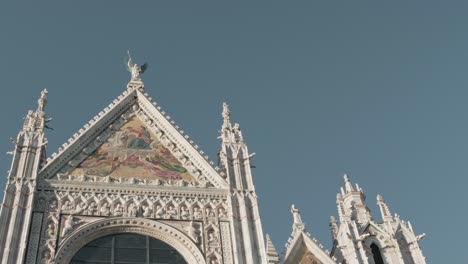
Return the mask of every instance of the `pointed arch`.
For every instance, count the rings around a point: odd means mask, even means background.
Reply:
[[[374,263],[377,264],[385,264],[379,247],[374,243],[372,243],[371,246],[370,246],[373,257]]]

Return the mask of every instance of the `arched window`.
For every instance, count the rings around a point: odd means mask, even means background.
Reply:
[[[89,243],[79,250],[73,258],[70,264],[92,264],[96,263],[103,264],[158,264],[162,263],[175,264],[185,264],[187,263],[181,255],[171,246],[159,240],[146,236],[134,234],[115,234],[97,239]]]
[[[375,244],[374,243],[370,245],[373,256],[374,262],[376,264],[384,264],[384,263],[379,247]]]

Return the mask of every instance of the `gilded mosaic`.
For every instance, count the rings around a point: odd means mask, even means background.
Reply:
[[[165,180],[179,180],[194,181],[194,179],[174,156],[162,144],[156,137],[137,117],[133,117],[113,135],[78,166],[71,174],[71,176],[89,175],[90,176],[110,176],[116,178],[164,179]]]
[[[313,254],[309,251],[305,245],[304,244],[300,250],[299,250],[297,254],[294,258],[291,263],[310,264],[322,264],[322,262]]]

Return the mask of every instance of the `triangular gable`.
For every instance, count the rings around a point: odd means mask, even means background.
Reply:
[[[380,225],[373,223],[375,222],[369,222],[362,230],[360,233],[362,234],[360,235],[367,233],[370,235],[377,236],[378,234],[383,235],[385,235],[388,239],[390,236],[390,234],[379,226]]]
[[[291,263],[310,264],[323,264],[313,253],[312,254],[304,244],[300,250],[299,250],[295,256],[291,261]]]
[[[121,178],[133,178],[141,180],[152,180],[156,179],[165,180],[184,180],[188,182],[195,182],[195,178],[187,170],[167,148],[162,143],[146,125],[135,115],[117,131],[109,137],[109,139],[99,147],[73,170],[68,174],[72,177],[89,176]]]
[[[305,233],[301,232],[301,234],[298,234],[296,238],[292,240],[291,245],[289,245],[290,251],[289,249],[284,257],[283,263],[288,264],[299,264],[297,263],[306,264],[335,264],[331,257]]]
[[[94,118],[60,148],[58,153],[53,153],[38,176],[44,179],[55,180],[65,179],[72,180],[79,177],[81,181],[85,180],[115,182],[155,181],[166,185],[206,187],[213,187],[221,189],[228,189],[227,183],[207,159],[187,140],[189,136],[183,136],[183,132],[178,130],[164,113],[160,111],[146,94],[136,89],[126,91]]]

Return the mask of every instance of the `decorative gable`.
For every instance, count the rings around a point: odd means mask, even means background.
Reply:
[[[101,112],[82,129],[64,144],[57,154],[52,154],[38,177],[54,181],[61,180],[88,182],[126,183],[135,183],[166,186],[179,186],[227,189],[228,185],[216,168],[197,149],[183,132],[167,117],[157,108],[155,103],[138,89],[127,91]]]
[[[323,264],[313,253],[312,254],[304,244],[301,249],[297,252],[297,255],[293,259],[291,263],[310,264]]]
[[[295,264],[299,263],[310,264],[334,264],[335,262],[329,255],[328,251],[324,250],[322,244],[317,244],[317,240],[309,238],[311,237],[303,231],[301,231],[294,234],[291,239],[291,244],[287,245],[284,257],[284,264]]]
[[[134,116],[117,131],[104,143],[99,147],[77,166],[69,175],[73,177],[82,176],[91,176],[121,178],[127,179],[132,178],[143,180],[184,180],[192,183],[196,180],[187,170],[163,144],[156,136],[138,117]]]

